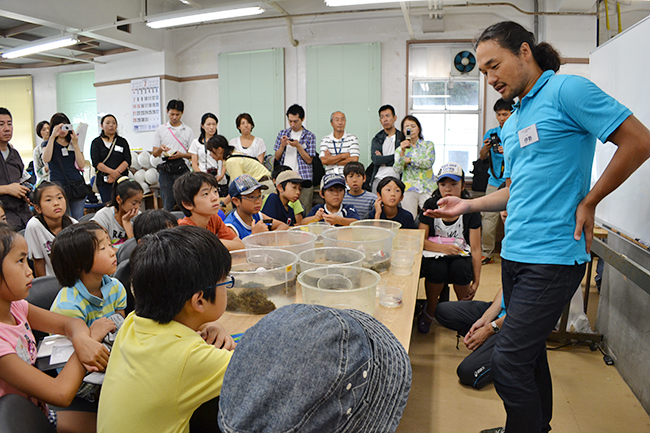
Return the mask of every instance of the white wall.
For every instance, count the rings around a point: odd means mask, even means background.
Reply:
[[[286,106],[296,103],[306,106],[306,46],[318,45],[378,42],[382,43],[381,104],[392,103],[400,119],[406,112],[406,43],[409,37],[403,17],[337,15],[333,17],[302,18],[294,20],[293,32],[300,45],[296,48],[290,44],[284,19],[270,20],[246,25],[249,30],[243,30],[244,23],[211,25],[168,31],[163,35],[165,51],[127,53],[101,58],[102,64],[95,64],[96,81],[101,82],[164,75],[179,77],[190,77],[219,74],[218,53],[257,50],[282,47],[285,51],[285,96]],[[533,18],[504,7],[494,7],[489,9],[464,9],[458,12],[450,11],[445,15],[444,32],[423,34],[421,17],[411,17],[416,40],[472,39],[484,28],[493,23],[507,19],[515,20],[532,30]],[[546,17],[540,20],[540,34],[548,36],[547,40],[555,45],[564,56],[587,58],[595,45],[595,17]],[[198,135],[201,115],[209,110],[219,116],[218,79],[179,82],[168,80],[162,80],[162,103],[174,98],[183,98],[186,108],[183,119]],[[117,115],[121,132],[135,148],[150,149],[153,132],[132,133],[129,83],[96,88],[98,112],[110,112]],[[55,111],[56,105],[54,74],[58,72],[85,69],[92,66],[82,66],[24,70],[34,76],[35,119],[49,117]],[[485,129],[497,125],[491,109],[498,95],[489,87],[485,100],[487,111]],[[311,122],[327,122],[327,119],[312,119],[307,112],[306,127]],[[15,71],[0,71],[0,75],[16,75]],[[232,122],[234,119],[220,119],[220,122]],[[163,108],[162,121],[167,120]]]

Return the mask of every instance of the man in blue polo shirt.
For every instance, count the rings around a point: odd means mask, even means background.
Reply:
[[[650,131],[627,109],[586,79],[577,76],[555,75],[560,66],[560,55],[547,43],[535,44],[534,35],[515,22],[501,22],[487,28],[477,40],[476,51],[480,71],[485,74],[488,82],[505,99],[519,98],[511,116],[504,125],[502,133],[508,188],[474,200],[447,197],[438,201],[439,209],[425,212],[431,217],[443,217],[478,211],[498,211],[507,208],[508,216],[502,254],[503,295],[508,314],[497,336],[492,362],[495,387],[504,404],[507,414],[506,426],[483,432],[549,432],[552,413],[552,387],[545,346],[545,341],[583,278],[592,240],[596,205],[616,188],[650,156]],[[601,177],[590,191],[590,179],[596,139],[613,142],[618,149]]]
[[[512,109],[513,102],[501,98],[494,104],[494,109],[499,126],[491,129],[486,132],[483,138],[484,144],[479,153],[479,158],[482,160],[488,159],[490,163],[488,171],[489,176],[485,196],[497,191],[500,186],[505,182],[505,168],[501,136],[502,128],[505,122],[510,116]],[[498,222],[500,217],[498,212],[482,212],[481,216],[482,224],[481,230],[482,238],[482,263],[485,264],[493,263],[493,256],[495,247],[496,233]]]

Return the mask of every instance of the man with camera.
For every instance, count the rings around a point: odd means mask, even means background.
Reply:
[[[494,109],[499,126],[488,130],[484,136],[484,144],[479,153],[479,158],[482,160],[488,159],[490,163],[488,171],[489,176],[486,191],[486,195],[497,191],[501,185],[505,182],[503,149],[500,137],[502,127],[511,114],[513,102],[501,98],[494,104]],[[485,264],[493,263],[493,257],[495,246],[496,231],[499,219],[499,212],[482,212],[482,263]]]
[[[28,220],[32,217],[28,204],[29,200],[28,195],[33,187],[27,181],[29,175],[25,172],[23,163],[19,153],[9,142],[13,136],[13,126],[11,113],[5,107],[0,107],[0,154],[2,155],[0,166],[0,199],[6,215],[8,224],[18,231],[24,229]]]

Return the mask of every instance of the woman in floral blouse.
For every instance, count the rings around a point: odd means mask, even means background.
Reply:
[[[400,143],[399,151],[395,155],[394,170],[401,175],[406,189],[402,203],[402,207],[411,213],[414,217],[418,215],[418,204],[421,208],[437,187],[433,174],[433,166],[435,159],[435,150],[433,142],[423,140],[422,129],[419,121],[416,117],[408,115],[402,120],[401,127],[406,139]]]

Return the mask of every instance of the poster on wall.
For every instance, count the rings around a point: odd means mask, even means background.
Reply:
[[[160,92],[160,77],[147,78],[131,80],[132,96],[132,120],[134,132],[151,131],[156,130],[161,123]]]

